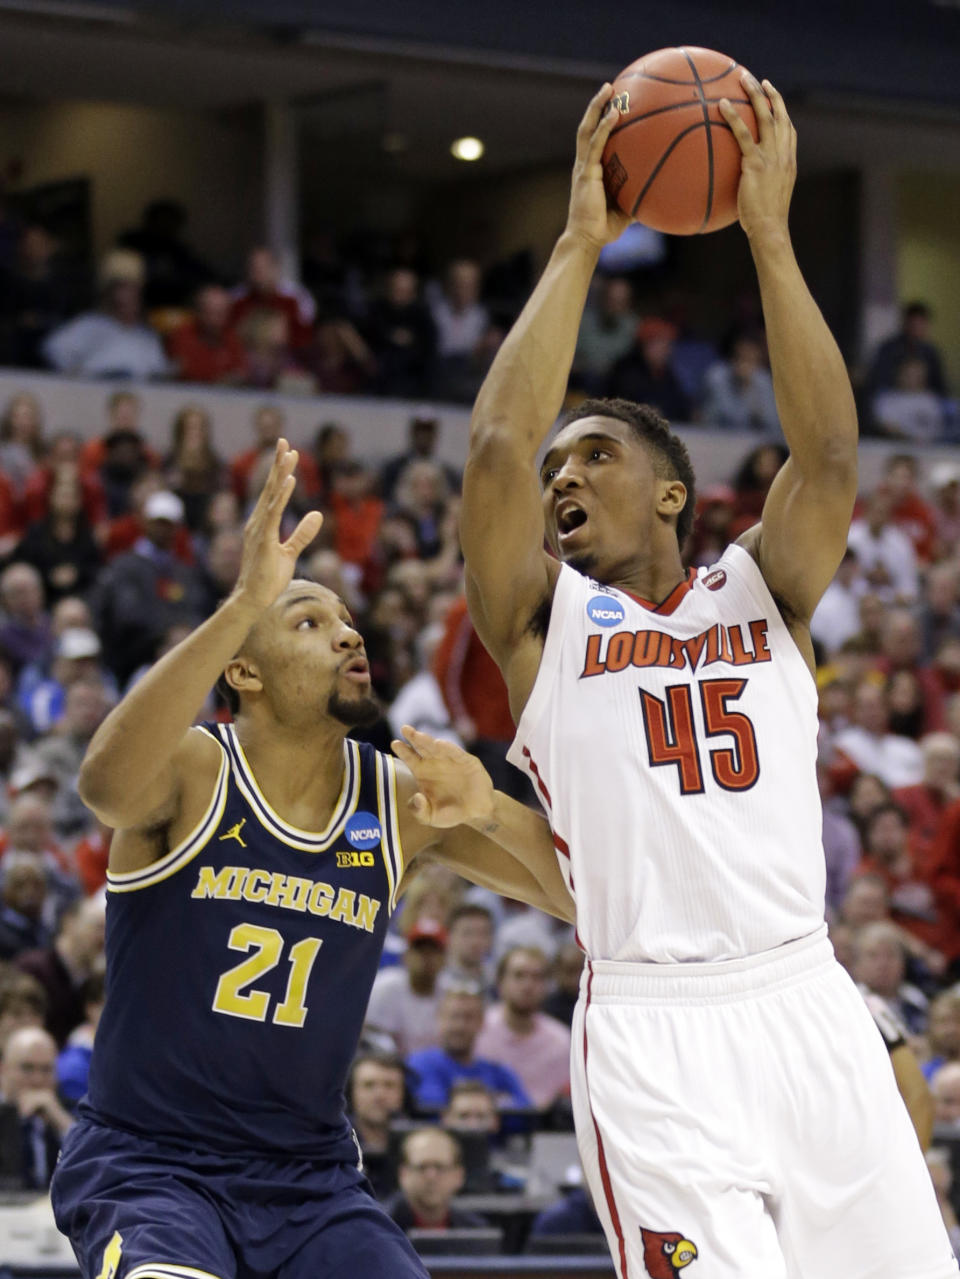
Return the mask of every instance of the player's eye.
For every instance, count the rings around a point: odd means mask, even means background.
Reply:
[[[300,620],[296,625],[295,630],[302,630],[306,628],[316,628],[316,623],[314,619],[309,617],[307,617]]]
[[[549,468],[542,472],[541,478],[544,485],[549,484],[557,474],[558,472],[557,468]]]
[[[600,448],[593,448],[589,455],[589,460],[594,461],[611,456],[607,450]]]

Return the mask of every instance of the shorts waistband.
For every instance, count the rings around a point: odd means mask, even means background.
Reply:
[[[835,964],[835,956],[825,926],[813,933],[772,950],[727,961],[682,963],[622,963],[587,958],[581,981],[581,996],[592,1004],[605,1003],[722,1002],[769,993],[773,989],[803,981],[819,969]]]

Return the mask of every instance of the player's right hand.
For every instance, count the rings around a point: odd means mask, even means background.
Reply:
[[[401,730],[405,740],[397,739],[391,743],[394,753],[409,768],[419,788],[409,801],[409,807],[415,818],[422,824],[439,828],[448,828],[463,824],[482,824],[492,815],[494,803],[494,788],[490,777],[479,760],[450,742],[438,739],[404,724]]]
[[[590,102],[578,128],[576,150],[566,230],[599,247],[616,240],[630,223],[630,218],[615,207],[610,207],[603,181],[602,156],[608,138],[619,117],[617,110],[611,106],[612,86],[606,82]]]
[[[286,440],[281,438],[277,443],[275,456],[261,494],[244,528],[242,562],[235,593],[262,610],[268,609],[291,582],[299,556],[320,532],[324,516],[318,511],[311,511],[304,516],[285,543],[280,540],[281,520],[296,483],[295,471],[298,455],[297,450],[291,450]]]

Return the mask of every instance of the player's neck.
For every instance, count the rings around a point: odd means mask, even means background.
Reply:
[[[290,824],[306,830],[322,830],[329,821],[342,789],[344,770],[343,732],[323,726],[311,732],[304,731],[302,727],[288,729],[273,722],[266,724],[250,715],[237,723],[237,735],[260,789],[273,809]]]
[[[606,584],[626,591],[653,604],[658,604],[665,600],[679,584],[685,580],[687,575],[674,540],[674,545],[668,551],[657,553],[656,547],[647,555],[616,567],[604,580]]]

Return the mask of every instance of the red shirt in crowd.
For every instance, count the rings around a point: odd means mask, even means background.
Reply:
[[[385,505],[382,500],[372,496],[350,499],[334,492],[329,499],[329,504],[334,520],[334,549],[343,562],[363,567],[369,562],[374,552]]]
[[[49,498],[54,480],[54,469],[49,466],[41,466],[36,469],[26,483],[23,500],[26,524],[42,521],[48,514]],[[80,477],[84,512],[91,527],[95,528],[107,521],[107,503],[102,483],[97,473],[82,471]]]
[[[510,712],[506,686],[499,669],[483,645],[472,624],[464,597],[460,597],[452,605],[447,615],[444,634],[435,653],[433,669],[453,722],[466,717],[470,719],[481,739],[504,742],[514,739],[515,728]]]
[[[891,519],[911,540],[918,559],[925,563],[930,562],[933,556],[937,535],[937,522],[933,509],[919,494],[911,492],[906,495],[891,512]]]
[[[245,503],[251,495],[250,484],[251,477],[265,450],[258,448],[251,448],[235,458],[230,465],[230,480],[232,489],[241,505]],[[320,492],[320,478],[315,461],[307,451],[300,451],[297,466],[297,479],[298,489],[312,497]]]
[[[247,362],[243,345],[234,330],[229,327],[213,345],[203,336],[195,319],[188,319],[174,330],[167,342],[169,356],[178,365],[180,378],[188,382],[215,383],[241,379],[245,371]]]
[[[297,299],[293,296],[278,291],[270,294],[246,292],[235,300],[232,307],[230,323],[232,328],[237,329],[250,313],[260,310],[269,310],[278,311],[286,317],[288,326],[287,330],[289,345],[294,351],[308,346],[312,339],[312,327],[302,320]]]
[[[145,532],[143,520],[139,515],[132,513],[112,519],[108,525],[104,548],[104,557],[109,560],[132,549]],[[177,528],[172,549],[174,556],[184,564],[192,565],[194,561],[193,545],[188,529],[181,525]]]
[[[95,830],[77,844],[74,851],[74,857],[77,871],[85,893],[89,896],[97,892],[105,883],[110,847],[110,837],[99,830]]]

